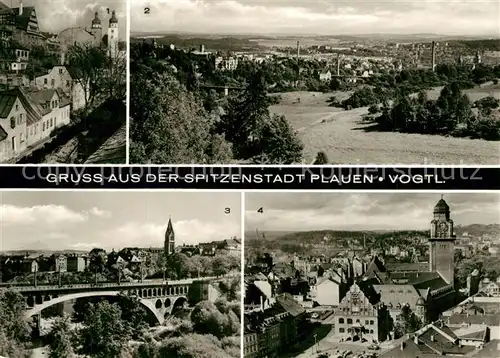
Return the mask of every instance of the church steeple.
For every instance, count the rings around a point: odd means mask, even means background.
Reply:
[[[164,248],[164,252],[165,256],[169,256],[175,252],[175,233],[174,231],[172,222],[170,216],[169,218],[165,235]]]

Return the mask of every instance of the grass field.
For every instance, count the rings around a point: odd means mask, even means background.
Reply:
[[[347,98],[349,93],[334,93],[293,92],[280,94],[282,98],[280,104],[271,107],[271,112],[284,115],[296,130],[304,145],[304,159],[306,163],[312,162],[319,151],[325,152],[331,164],[442,164],[455,165],[464,164],[495,165],[500,164],[500,143],[481,140],[476,140],[441,136],[370,131],[370,125],[362,122],[362,116],[367,113],[367,108],[360,108],[348,111],[328,106],[327,100],[334,95],[340,99]],[[500,85],[490,85],[466,91],[473,101],[491,95],[500,98]],[[429,98],[437,98],[440,89],[429,90]]]

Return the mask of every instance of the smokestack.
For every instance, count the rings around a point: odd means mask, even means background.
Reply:
[[[206,52],[205,51],[205,47],[202,43],[202,45],[200,45],[200,47],[199,51],[202,53]]]
[[[404,350],[405,346],[405,342],[403,340],[400,345],[400,349],[403,350]]]
[[[435,71],[436,63],[436,42],[434,41],[432,41],[432,49],[431,47],[432,55],[432,71]]]
[[[337,56],[337,76],[341,77],[340,76],[340,53],[338,53]]]
[[[300,56],[300,41],[297,41],[297,60],[299,60]]]
[[[61,66],[64,66],[65,64],[65,52],[61,52],[60,63]]]
[[[20,17],[23,13],[23,5],[22,0],[20,0],[19,7],[19,15]]]

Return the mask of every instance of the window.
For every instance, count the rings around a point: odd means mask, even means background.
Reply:
[[[348,328],[347,331],[349,333],[353,330],[350,328]]]
[[[374,325],[374,321],[372,320],[370,320],[370,325]]]
[[[369,321],[367,320],[365,320],[365,325],[368,325],[369,323]]]
[[[16,119],[15,117],[11,117],[10,122],[11,127],[13,130],[16,126]]]
[[[20,143],[23,143],[24,141],[24,133],[20,133]]]
[[[16,104],[15,109],[17,112],[19,110],[19,106],[20,105]]]
[[[12,137],[12,142],[11,140],[12,147],[12,151],[16,152],[17,150],[16,141],[16,137]]]
[[[61,69],[59,69],[59,74],[62,74],[63,72],[63,70]]]
[[[339,333],[344,333],[345,331],[345,329],[343,328],[339,328]]]
[[[44,84],[47,85],[48,84],[48,80],[46,77],[44,80]]]
[[[45,131],[45,122],[43,122],[42,125],[42,131]]]
[[[374,330],[372,328],[370,331],[370,334],[373,334],[374,332]]]
[[[24,121],[23,117],[23,113],[21,113],[20,116],[20,123],[22,124]]]
[[[352,324],[352,319],[348,318],[347,320],[347,324]]]
[[[339,324],[344,324],[344,318],[339,318]]]
[[[357,318],[356,323],[360,323],[360,320],[358,319]]]
[[[52,127],[53,125],[53,118],[50,118],[50,123],[49,127]]]
[[[55,86],[55,79],[51,79],[51,85],[54,86]]]

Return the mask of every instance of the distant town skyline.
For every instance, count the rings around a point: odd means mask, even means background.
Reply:
[[[245,231],[255,230],[266,231],[359,230],[428,230],[432,218],[433,208],[441,197],[438,193],[284,193],[246,193],[245,198]],[[445,200],[451,208],[451,218],[456,225],[485,224],[493,224],[500,223],[500,209],[498,205],[500,194],[481,194],[453,193],[444,195]]]
[[[131,33],[146,32],[155,33],[178,32],[216,34],[231,34],[322,35],[391,34],[436,34],[446,36],[499,36],[498,18],[500,17],[500,4],[497,0],[441,1],[415,1],[411,2],[395,0],[365,0],[361,1],[317,0],[300,1],[284,0],[263,1],[259,0],[148,0],[131,1]]]
[[[86,251],[96,247],[108,250],[118,250],[124,247],[163,247],[165,230],[170,216],[173,223],[177,245],[229,239],[233,236],[241,237],[241,206],[239,193],[119,192],[40,192],[0,192],[0,251],[25,250],[79,250]],[[230,214],[225,213],[225,207],[232,209]]]
[[[40,31],[57,34],[66,29],[75,27],[90,28],[92,20],[98,11],[103,25],[103,29],[107,31],[109,20],[111,16],[111,11],[115,10],[118,21],[121,40],[126,40],[127,36],[127,7],[126,0],[101,0],[90,2],[82,0],[22,0],[23,7],[35,6]],[[19,7],[20,0],[0,0],[7,6],[16,8]],[[110,15],[106,10],[110,9]]]

